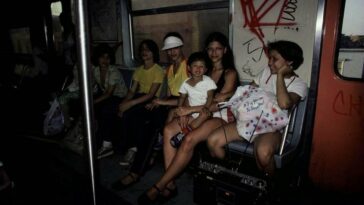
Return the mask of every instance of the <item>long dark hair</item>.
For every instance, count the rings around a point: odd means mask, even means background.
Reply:
[[[224,53],[222,60],[223,69],[235,69],[235,66],[233,53],[228,41],[227,37],[223,34],[219,32],[210,33],[205,42],[205,52],[207,52],[206,50],[211,42],[215,41],[220,43],[222,46],[226,48],[226,53]]]
[[[152,52],[153,56],[154,63],[159,63],[160,59],[159,53],[159,49],[158,45],[152,40],[150,39],[146,39],[142,41],[139,45],[138,52],[139,50],[139,55],[141,55],[141,53],[142,45],[145,44],[151,52]]]

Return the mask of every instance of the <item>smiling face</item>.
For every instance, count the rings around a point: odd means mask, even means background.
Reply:
[[[274,50],[271,50],[269,53],[269,59],[268,64],[271,70],[272,75],[273,74],[277,74],[279,70],[287,66],[291,66],[289,65],[293,62],[285,60],[278,51]]]
[[[194,77],[200,77],[206,73],[207,69],[205,62],[201,60],[197,60],[193,62],[192,62],[190,66],[188,67],[190,72],[193,78]]]
[[[216,41],[211,41],[213,42],[209,43],[208,47],[206,48],[207,52],[208,55],[211,60],[214,64],[222,61],[223,56],[226,52],[226,48],[218,42]]]

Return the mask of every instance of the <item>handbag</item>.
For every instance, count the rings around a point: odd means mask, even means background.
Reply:
[[[51,104],[50,108],[45,114],[46,116],[43,123],[43,131],[44,135],[48,136],[52,136],[61,133],[64,128],[64,117],[58,101],[58,98],[55,98]]]
[[[278,105],[276,97],[273,93],[264,91],[263,89],[255,86],[249,85],[238,87],[235,93],[228,103],[235,118],[236,122],[237,130],[240,136],[251,142],[254,140],[254,137],[260,134],[272,132],[280,130],[286,126],[289,122],[288,117],[288,110],[282,110]]]

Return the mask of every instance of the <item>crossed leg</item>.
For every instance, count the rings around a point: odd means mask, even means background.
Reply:
[[[173,158],[169,161],[170,163],[166,170],[164,174],[155,185],[161,190],[163,191],[169,184],[173,183],[174,178],[180,174],[188,164],[192,157],[194,148],[198,143],[204,141],[209,137],[211,132],[225,123],[222,119],[218,118],[213,118],[206,121],[202,125],[191,132],[186,136]],[[147,195],[150,200],[154,200],[159,195],[158,190],[152,188],[147,191]]]

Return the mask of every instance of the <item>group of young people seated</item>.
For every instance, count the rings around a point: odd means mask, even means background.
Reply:
[[[165,172],[156,183],[143,193],[138,199],[138,204],[152,204],[156,202],[166,202],[178,194],[175,179],[189,163],[194,153],[194,149],[200,142],[205,141],[210,151],[211,155],[223,159],[225,155],[225,145],[232,141],[239,140],[247,140],[254,144],[254,151],[257,167],[269,176],[274,174],[274,156],[282,139],[282,135],[280,129],[254,136],[254,140],[243,138],[241,125],[238,126],[230,109],[226,108],[220,109],[218,104],[229,100],[235,93],[239,84],[239,78],[234,62],[234,57],[227,38],[223,33],[213,32],[206,38],[204,50],[192,53],[187,60],[183,53],[182,48],[184,43],[181,35],[175,32],[170,32],[164,38],[164,44],[162,50],[166,52],[171,64],[164,70],[159,64],[159,49],[155,41],[147,39],[141,42],[139,48],[139,54],[143,64],[134,71],[131,88],[127,89],[119,71],[110,65],[112,55],[106,52],[101,52],[98,56],[98,65],[93,70],[97,85],[99,85],[101,92],[94,100],[98,124],[97,129],[97,137],[100,141],[101,146],[98,154],[99,158],[111,155],[115,150],[125,153],[120,165],[130,165],[129,173],[119,179],[110,186],[114,189],[119,190],[126,189],[139,181],[148,167],[148,160],[159,133],[163,135],[163,152]],[[287,41],[276,41],[268,44],[266,51],[268,58],[268,65],[250,85],[275,95],[278,108],[288,110],[307,96],[307,84],[294,72],[303,62],[303,52],[300,46],[293,42]],[[164,78],[167,82],[167,94],[162,99],[160,94]]]

